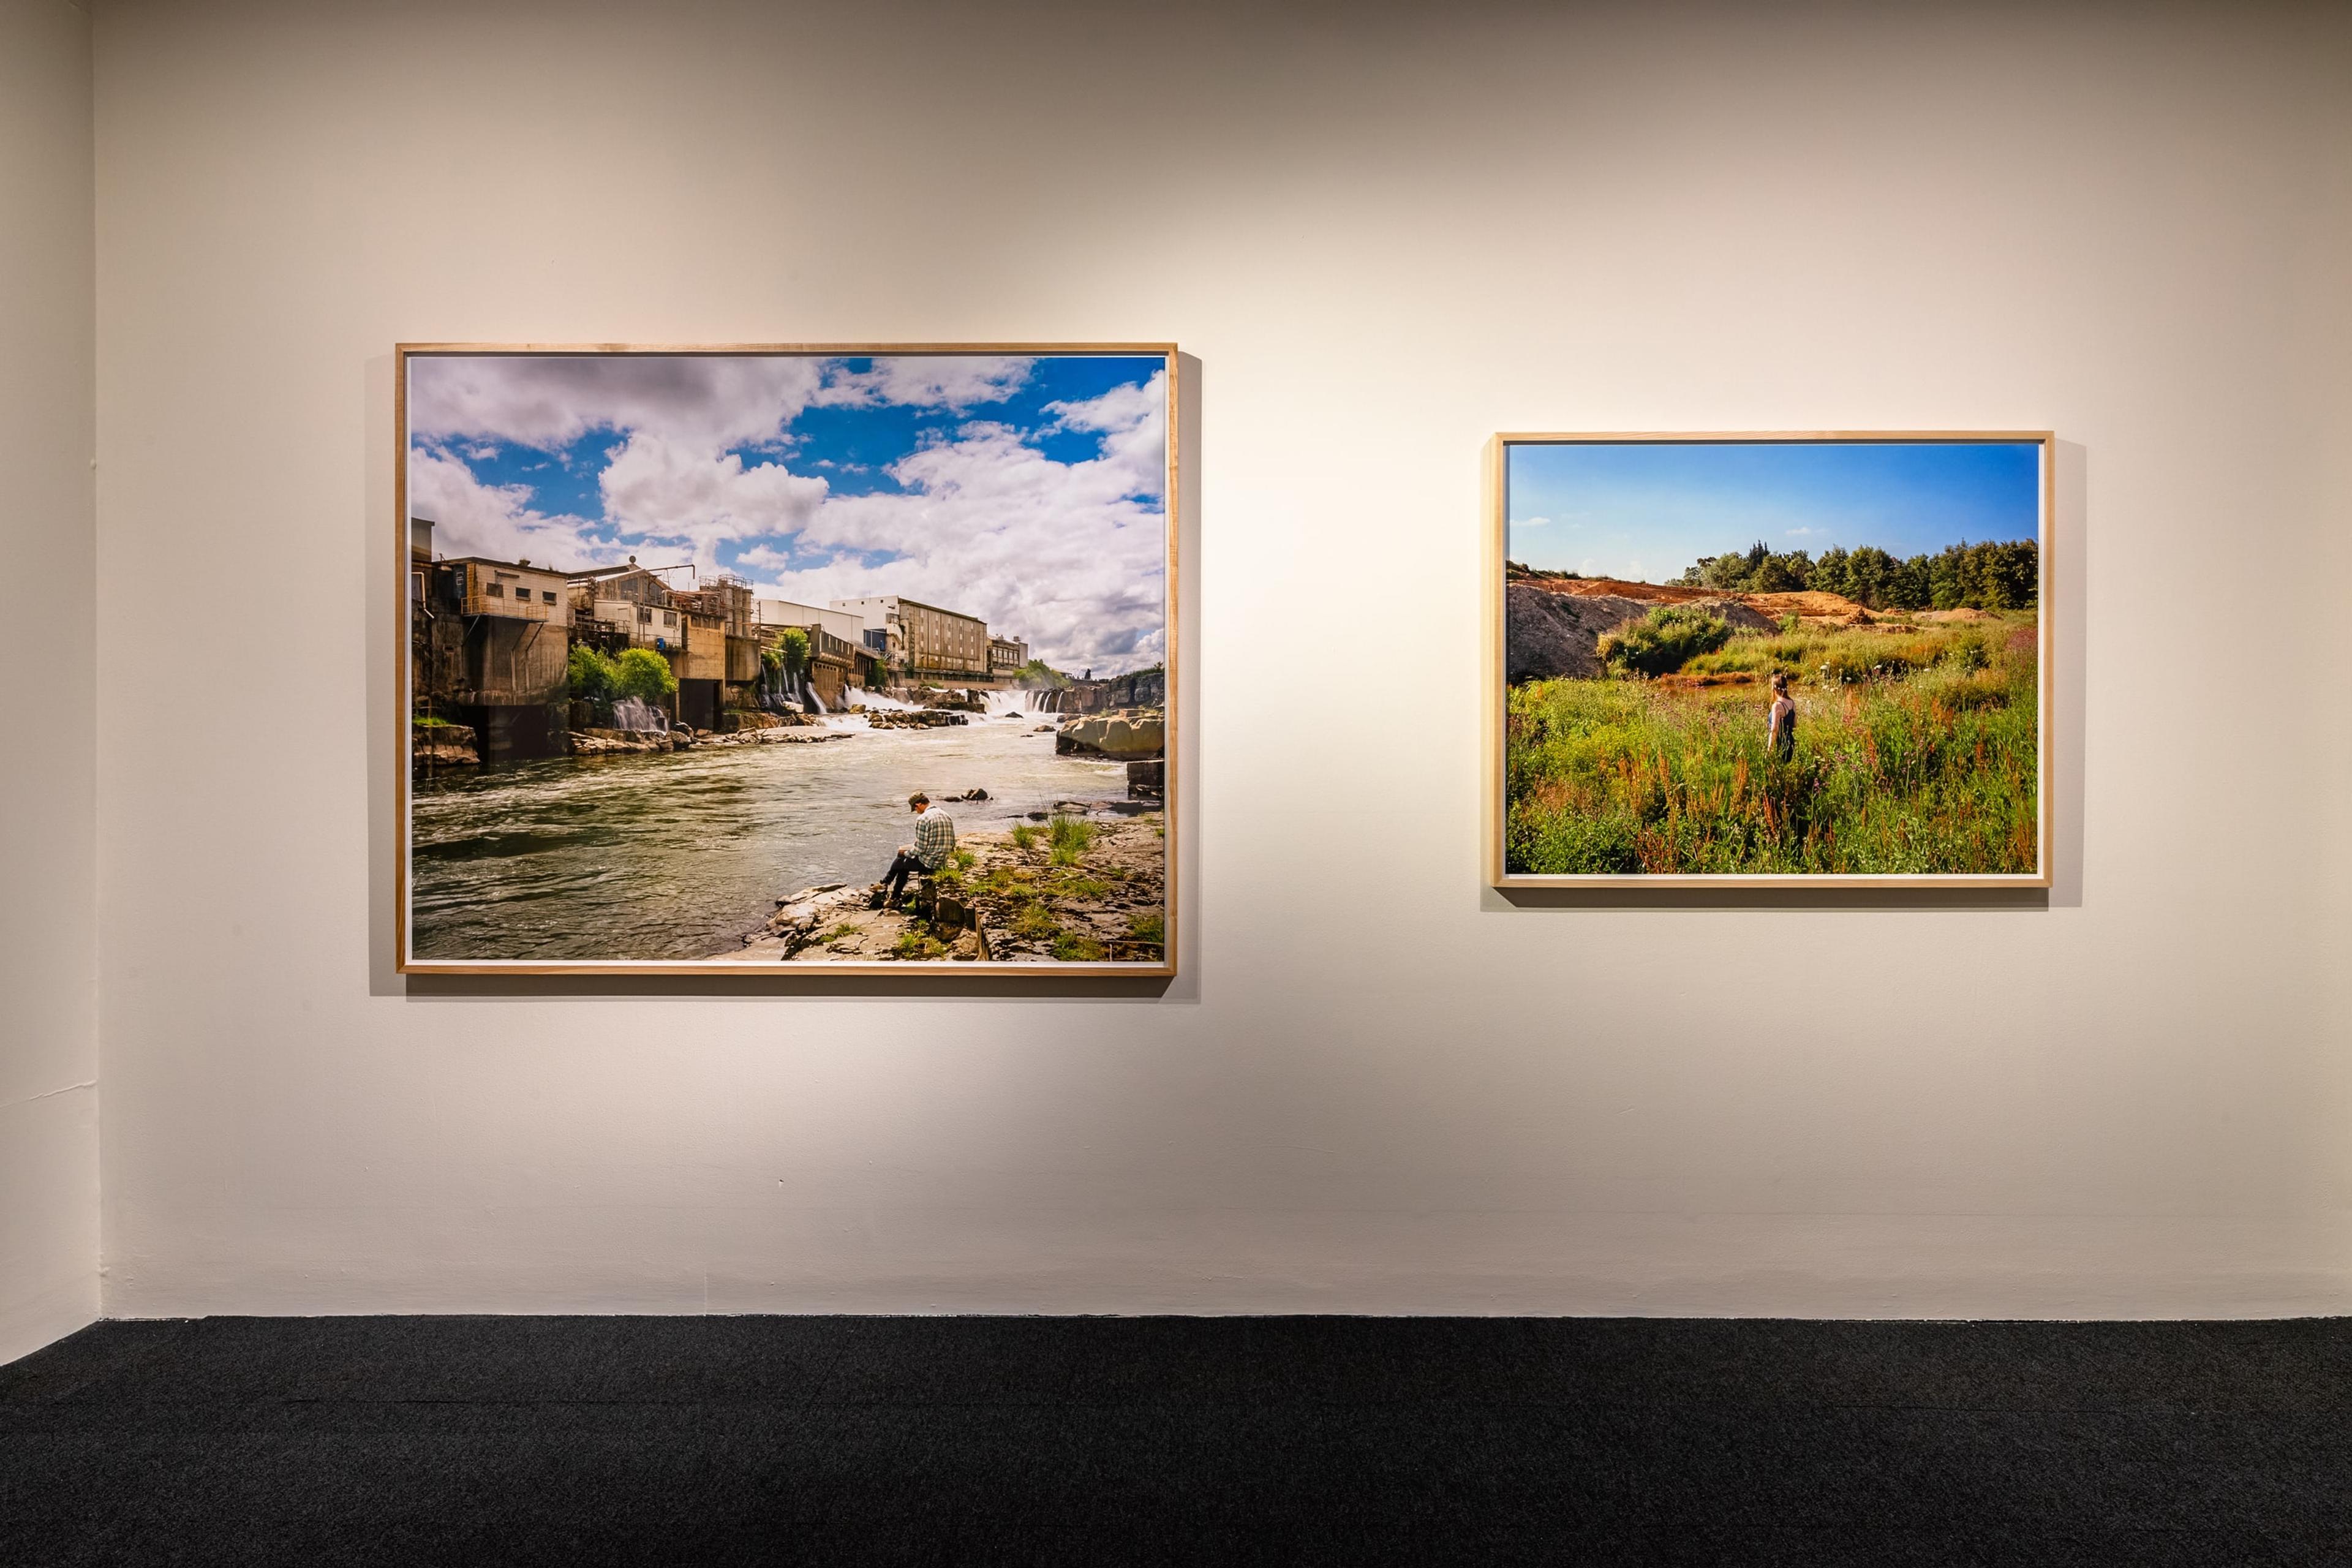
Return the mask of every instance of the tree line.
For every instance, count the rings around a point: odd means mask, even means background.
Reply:
[[[1802,550],[1778,553],[1759,541],[1744,552],[1730,552],[1694,563],[1674,584],[1734,593],[1766,593],[1807,590],[1837,594],[1871,608],[2011,610],[2038,608],[2038,542],[2032,541],[1950,544],[1937,553],[1899,558],[1875,546],[1833,547],[1816,559]]]

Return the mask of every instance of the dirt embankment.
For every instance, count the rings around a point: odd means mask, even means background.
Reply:
[[[1729,594],[1715,589],[1632,582],[1597,577],[1567,578],[1525,573],[1524,569],[1509,574],[1510,585],[1572,598],[1616,598],[1638,602],[1646,606],[1717,600],[1744,605],[1776,623],[1791,613],[1806,619],[1835,620],[1844,624],[1868,624],[1874,618],[1865,606],[1843,595],[1815,591]]]
[[[1643,599],[1626,594],[1570,593],[1553,586],[1559,580],[1516,581],[1506,586],[1506,672],[1507,682],[1563,677],[1594,679],[1606,673],[1597,647],[1601,637],[1669,603],[1721,618],[1738,631],[1777,630],[1780,619],[1748,602],[1762,595],[1730,595],[1697,590],[1671,590],[1678,595],[1669,600]],[[1655,585],[1615,583],[1615,587],[1657,591]]]

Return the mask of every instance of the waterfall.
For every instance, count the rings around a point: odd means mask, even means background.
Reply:
[[[803,696],[804,705],[815,713],[823,714],[827,711],[819,694],[812,682],[805,687]]]
[[[647,731],[658,733],[667,732],[669,725],[667,714],[638,698],[630,697],[620,700],[614,704],[614,723],[615,728],[631,732]]]
[[[870,709],[887,710],[914,710],[915,705],[886,696],[867,691],[862,688],[851,687],[846,689],[845,700]]]

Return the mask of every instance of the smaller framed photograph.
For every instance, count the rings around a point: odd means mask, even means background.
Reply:
[[[1485,842],[1489,882],[1499,889],[1709,886],[2048,888],[2052,865],[2051,729],[2053,435],[2032,431],[1502,435],[1487,449]]]

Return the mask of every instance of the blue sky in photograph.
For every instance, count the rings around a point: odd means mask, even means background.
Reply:
[[[1518,444],[1508,448],[1507,480],[1508,558],[1530,566],[1635,581],[1667,582],[1696,562],[1764,542],[1776,552],[1874,545],[1900,557],[1933,552],[1955,542],[2033,539],[2039,532],[2041,487],[2038,444],[1990,442],[1895,443],[1772,441]]]
[[[1048,659],[1114,672],[1150,662],[1164,650],[1165,365],[1158,355],[891,356],[524,354],[419,356],[410,365],[410,510],[436,522],[436,548],[583,570],[635,557],[645,565],[692,564],[676,584],[730,571],[763,595],[823,604],[826,598],[896,594],[984,616],[994,632],[1024,638]]]

